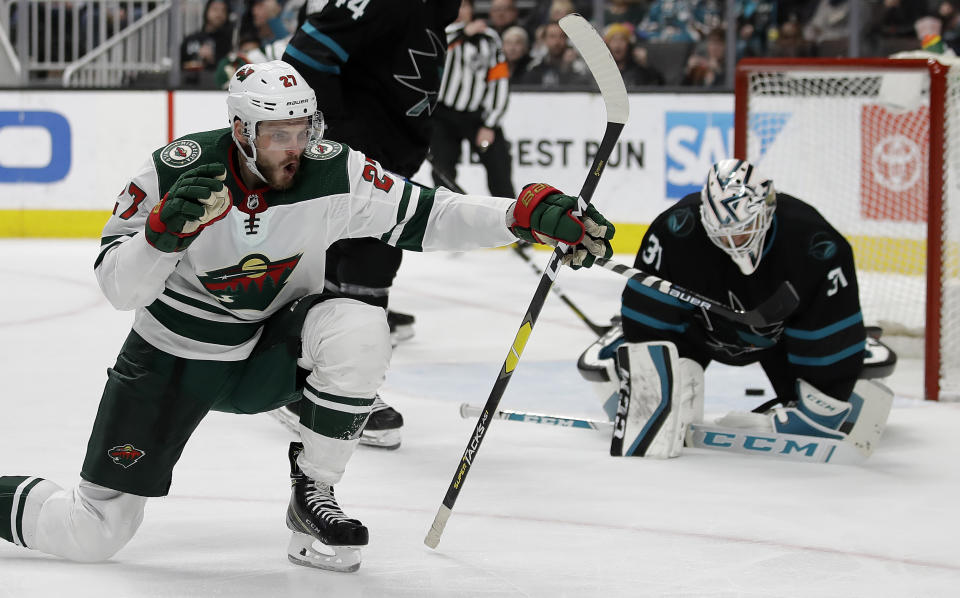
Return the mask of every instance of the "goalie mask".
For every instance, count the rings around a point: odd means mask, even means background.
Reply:
[[[776,197],[772,181],[760,175],[751,163],[741,160],[730,159],[714,164],[709,171],[706,182],[701,191],[701,221],[708,237],[712,242],[728,254],[744,275],[751,275],[760,264],[766,235],[771,225],[776,203]]]
[[[238,119],[242,122],[242,131],[247,139],[248,148],[241,144],[234,129],[233,139],[245,161],[247,167],[264,182],[268,182],[256,165],[257,157],[257,137],[259,123],[266,121],[279,121],[306,118],[308,122],[307,140],[300,139],[291,143],[290,150],[303,150],[321,141],[324,125],[322,115],[317,109],[315,93],[297,71],[287,63],[278,60],[268,62],[244,65],[237,70],[229,82],[227,103],[230,126]]]

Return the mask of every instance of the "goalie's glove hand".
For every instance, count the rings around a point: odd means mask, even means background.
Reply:
[[[196,238],[203,228],[222,218],[229,210],[231,206],[230,192],[223,183],[226,173],[224,166],[218,163],[204,165],[187,171],[180,176],[160,202],[151,211],[147,220],[145,230],[146,239],[153,246],[161,251],[170,253],[185,250]]]
[[[614,235],[615,227],[590,204],[582,218],[574,218],[573,211],[577,206],[577,198],[563,194],[554,187],[541,183],[525,185],[514,207],[514,224],[510,228],[514,235],[525,241],[555,246],[559,241],[572,246],[563,259],[563,263],[575,268],[592,266],[597,257],[609,258],[614,254],[609,241]]]

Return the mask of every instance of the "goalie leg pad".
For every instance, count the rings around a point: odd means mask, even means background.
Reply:
[[[693,420],[702,416],[703,396],[703,372],[699,365],[691,360],[679,358],[675,344],[668,342],[649,342],[645,343],[626,343],[617,348],[618,375],[620,379],[620,396],[610,451],[612,456],[638,456],[665,458],[678,456],[682,448],[686,429]]]
[[[894,396],[893,392],[883,384],[875,380],[859,379],[856,384],[849,400],[851,411],[846,420],[840,429],[848,432],[848,440],[854,444],[864,455],[869,456],[876,447],[884,431],[891,408]]]

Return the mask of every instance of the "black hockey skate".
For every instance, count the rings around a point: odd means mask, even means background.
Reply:
[[[303,443],[291,442],[289,450],[290,472],[292,491],[286,517],[286,524],[292,535],[288,548],[288,559],[296,564],[334,571],[349,572],[356,571],[360,566],[361,561],[360,546],[368,545],[368,530],[359,520],[347,518],[335,500],[333,486],[320,482],[316,482],[301,471],[297,463],[297,458],[303,449]]]
[[[401,441],[401,429],[403,425],[403,418],[401,414],[387,404],[377,395],[374,400],[371,411],[366,424],[360,435],[360,444],[370,446],[392,450],[399,448]]]
[[[387,321],[389,326],[391,342],[394,347],[401,341],[408,340],[414,336],[413,324],[415,323],[415,317],[409,314],[387,310]]]

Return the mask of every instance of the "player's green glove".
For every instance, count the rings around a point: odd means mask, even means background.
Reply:
[[[175,252],[185,250],[199,234],[203,228],[224,217],[231,207],[230,192],[224,184],[226,173],[223,164],[215,163],[201,166],[184,172],[150,213],[145,228],[146,239],[154,247],[165,252]]]
[[[514,224],[510,229],[518,238],[530,242],[555,245],[558,241],[573,246],[562,262],[574,268],[593,266],[596,257],[610,258],[613,253],[609,240],[614,236],[615,227],[590,204],[581,219],[575,218],[572,212],[577,206],[577,198],[563,194],[554,187],[541,183],[525,185],[514,207]]]

